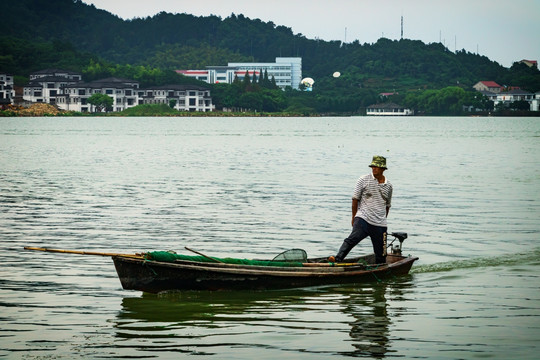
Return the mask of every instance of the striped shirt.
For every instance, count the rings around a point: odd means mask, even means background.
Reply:
[[[359,200],[358,210],[355,216],[363,219],[371,225],[386,227],[387,225],[386,214],[386,207],[390,208],[393,189],[392,185],[386,178],[384,183],[379,184],[377,179],[370,173],[359,178],[354,189],[353,198]]]

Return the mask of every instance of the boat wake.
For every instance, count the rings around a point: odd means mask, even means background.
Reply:
[[[410,272],[412,274],[425,273],[442,272],[451,271],[456,269],[479,268],[499,267],[503,266],[524,265],[540,265],[540,248],[536,248],[529,252],[510,254],[492,257],[484,257],[472,259],[459,260],[418,266],[414,267]]]

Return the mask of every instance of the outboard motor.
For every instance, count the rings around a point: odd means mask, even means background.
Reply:
[[[391,249],[391,254],[397,255],[401,255],[402,253],[402,244],[404,240],[408,237],[407,233],[403,232],[394,232],[389,235],[395,236],[394,237],[394,238],[390,244],[387,246]],[[393,246],[393,242],[394,243],[396,239],[399,240],[399,245],[397,244]]]

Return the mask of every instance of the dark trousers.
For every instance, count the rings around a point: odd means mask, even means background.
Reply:
[[[368,236],[371,238],[373,248],[376,258],[376,263],[386,263],[387,245],[386,237],[387,227],[374,226],[368,223],[363,219],[356,217],[353,224],[353,228],[351,234],[345,239],[336,256],[336,262],[340,262],[344,260],[353,247]]]

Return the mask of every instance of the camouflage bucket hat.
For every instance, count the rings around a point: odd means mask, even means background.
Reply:
[[[382,156],[379,156],[375,155],[374,157],[373,155],[372,163],[368,166],[371,167],[377,167],[387,169],[386,164],[386,158]]]

